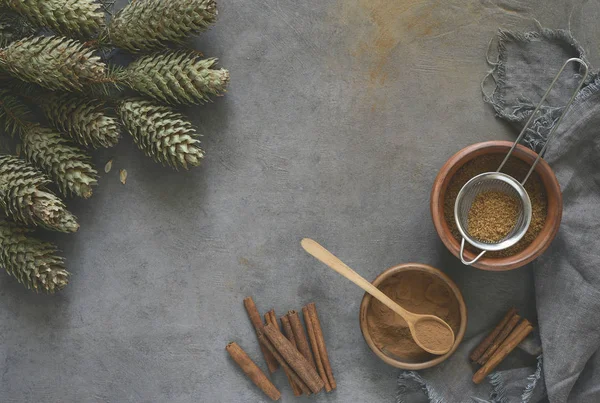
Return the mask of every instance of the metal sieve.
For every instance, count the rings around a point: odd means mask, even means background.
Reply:
[[[457,196],[454,208],[455,222],[462,237],[460,252],[460,258],[463,264],[470,265],[475,263],[488,251],[500,251],[514,245],[524,236],[528,229],[532,218],[532,209],[531,202],[524,185],[534,170],[545,151],[556,130],[583,84],[588,74],[588,66],[584,61],[578,58],[571,58],[566,61],[558,72],[502,162],[495,172],[485,172],[474,177],[463,186]],[[511,176],[500,172],[527,131],[534,118],[567,65],[572,62],[578,62],[584,71],[577,87],[547,137],[546,142],[524,179],[520,182]],[[468,231],[468,216],[473,203],[479,194],[490,191],[500,192],[515,199],[518,203],[518,213],[516,223],[510,231],[501,239],[495,242],[485,242],[476,238]],[[467,261],[464,256],[465,241],[482,251],[473,260]]]

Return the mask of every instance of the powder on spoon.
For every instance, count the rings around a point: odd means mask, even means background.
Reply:
[[[445,326],[443,324],[433,320],[427,319],[419,320],[415,325],[415,332],[421,345],[431,350],[438,351],[447,350],[451,348],[454,341],[452,332]]]
[[[418,314],[431,314],[439,317],[449,324],[455,333],[459,331],[461,315],[459,303],[449,286],[441,279],[434,275],[414,270],[406,270],[398,273],[384,281],[378,288],[385,294],[404,308]],[[370,335],[375,345],[386,354],[406,361],[421,362],[435,357],[416,344],[405,320],[377,300],[372,298],[367,311],[367,323]]]

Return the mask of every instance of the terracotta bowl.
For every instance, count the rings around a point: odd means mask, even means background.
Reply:
[[[548,163],[541,159],[535,170],[539,175],[546,191],[547,197],[547,217],[541,232],[527,248],[512,256],[499,258],[489,258],[484,256],[472,266],[483,270],[502,271],[515,269],[525,265],[538,257],[548,248],[558,231],[562,216],[563,203],[561,190],[555,175]],[[444,164],[435,180],[431,195],[430,205],[433,222],[437,232],[442,241],[452,254],[459,258],[460,250],[460,243],[453,236],[447,224],[444,214],[444,202],[446,190],[454,174],[467,162],[482,155],[491,154],[506,154],[514,143],[506,141],[491,141],[471,145],[461,150],[453,156]],[[518,145],[513,152],[513,156],[531,165],[537,157],[536,153],[528,148]],[[469,261],[477,256],[472,251],[465,251],[465,256]]]
[[[360,308],[360,325],[363,336],[370,349],[382,360],[388,364],[398,368],[410,370],[418,370],[432,367],[442,362],[454,353],[464,336],[467,324],[467,311],[462,294],[454,282],[446,275],[439,270],[428,265],[415,263],[408,263],[395,266],[388,269],[379,275],[372,283],[377,287],[383,284],[387,280],[399,273],[404,272],[413,272],[426,273],[439,279],[449,287],[451,296],[458,302],[458,309],[460,313],[460,320],[457,328],[453,328],[455,335],[455,342],[450,351],[444,355],[439,356],[433,355],[423,352],[423,359],[411,359],[403,358],[382,351],[375,343],[373,339],[367,317],[370,304],[373,299],[369,294],[364,294]]]

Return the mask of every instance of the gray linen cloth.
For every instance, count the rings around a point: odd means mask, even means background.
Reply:
[[[398,402],[426,402],[443,403],[466,402],[567,402],[600,403],[600,158],[600,78],[592,73],[586,85],[580,92],[548,147],[545,158],[555,171],[563,192],[564,204],[563,218],[559,233],[547,252],[532,263],[535,288],[539,334],[534,335],[519,347],[534,356],[538,354],[536,344],[540,338],[543,355],[538,356],[537,365],[523,366],[525,354],[517,350],[507,359],[509,369],[491,374],[483,385],[474,385],[469,378],[475,368],[468,361],[468,354],[484,335],[466,340],[451,358],[438,367],[419,372],[403,371],[399,377]],[[557,71],[568,58],[577,56],[585,60],[585,52],[567,31],[541,29],[537,32],[519,33],[500,31],[497,38],[498,60],[490,63],[495,67],[485,81],[492,78],[496,85],[492,94],[483,98],[496,110],[497,116],[509,122],[519,131],[527,120]],[[549,130],[555,123],[578,79],[579,67],[575,64],[564,72],[559,85],[551,94],[547,104],[526,137],[526,144],[537,150],[544,144]],[[469,309],[487,309],[481,306]]]

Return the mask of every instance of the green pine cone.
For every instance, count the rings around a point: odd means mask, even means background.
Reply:
[[[215,22],[217,15],[216,3],[212,0],[147,0],[145,1],[132,1],[113,18],[108,30],[111,43],[118,47],[134,52],[156,50],[166,48],[169,43],[181,44],[188,37],[206,30]]]
[[[88,199],[92,194],[92,186],[97,184],[97,171],[92,167],[90,159],[82,150],[72,144],[66,139],[51,129],[38,125],[33,125],[22,131],[21,135],[23,150],[27,159],[34,165],[38,167],[47,174],[58,186],[63,195],[67,196],[72,194]]]
[[[55,245],[41,241],[28,235],[32,230],[8,221],[2,220],[0,224],[0,265],[4,266],[6,271],[29,289],[39,292],[53,293],[62,289],[68,284],[69,273],[64,266],[64,259],[56,255],[57,249]]]
[[[17,12],[26,18],[33,24],[39,27],[46,27],[51,29],[56,33],[61,35],[88,38],[99,32],[105,26],[105,16],[99,4],[93,0],[1,0],[1,4]]]
[[[96,148],[103,147],[107,148],[117,145],[119,138],[119,130],[117,119],[107,114],[105,102],[98,99],[92,99],[69,93],[58,94],[54,93],[39,99],[40,106],[51,125],[60,132],[68,135],[79,144]]]
[[[80,91],[87,85],[106,81],[106,66],[98,56],[94,56],[93,51],[80,42],[60,37],[48,37],[36,36],[14,42],[5,48],[0,50],[0,67],[15,77],[27,82],[35,83],[50,90]]]
[[[46,185],[50,182],[46,176],[24,161],[16,157],[10,156],[0,156],[0,204],[7,214],[15,220],[28,225],[39,225],[46,228],[62,232],[75,232],[79,227],[75,217],[66,208],[63,202],[55,195],[47,189]]]
[[[130,64],[122,73],[122,79],[124,84],[141,93],[168,104],[200,104],[210,101],[209,96],[214,95],[219,96],[225,92],[229,82],[229,72],[225,69],[212,69],[218,59],[201,59],[199,55],[190,51],[171,51],[144,56]]]
[[[198,136],[191,123],[185,120],[183,116],[167,106],[157,105],[153,102],[138,98],[131,98],[123,101],[119,106],[117,110],[124,126],[134,139],[139,148],[148,156],[164,165],[168,165],[175,169],[181,166],[186,169],[190,166],[199,166],[204,155]]]

